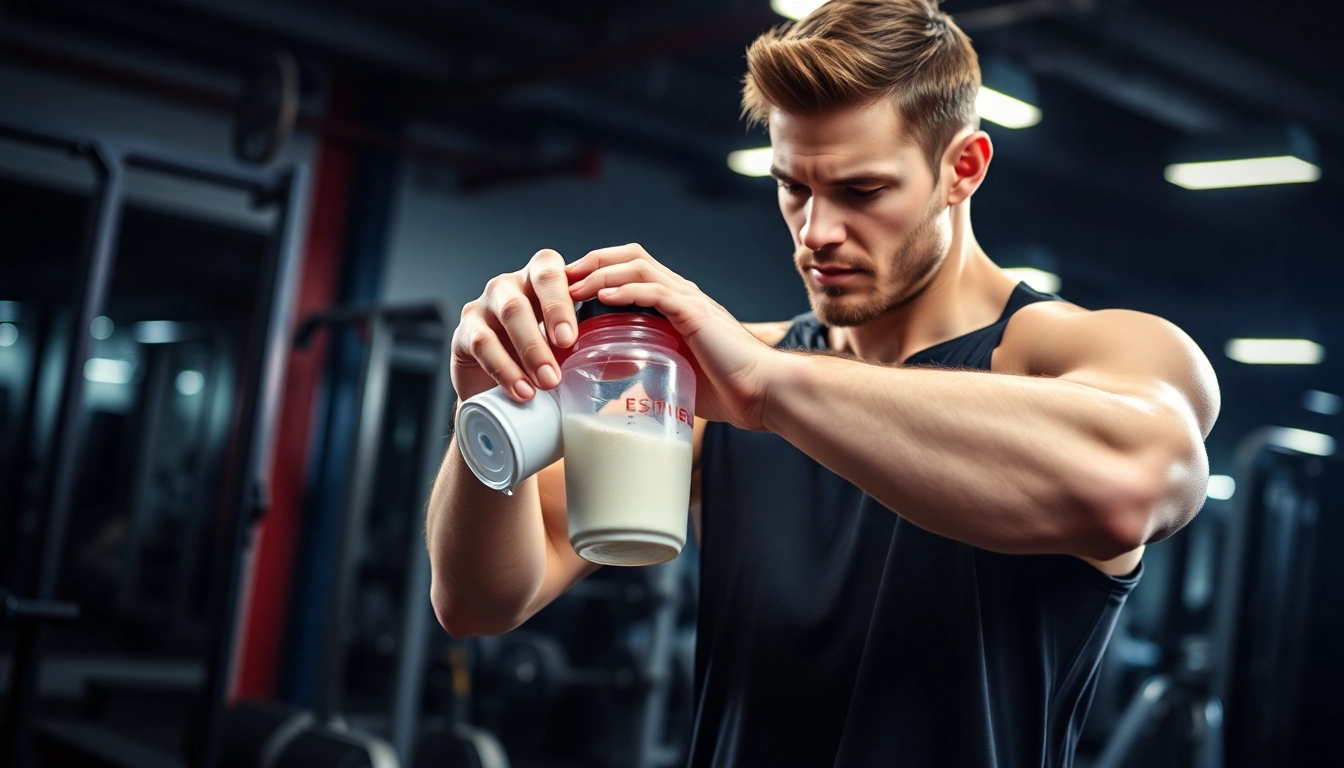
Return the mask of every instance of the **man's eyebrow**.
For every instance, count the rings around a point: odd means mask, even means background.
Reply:
[[[829,182],[829,186],[865,186],[875,184],[890,186],[898,185],[900,181],[899,177],[878,172],[860,172],[856,174]],[[771,166],[770,175],[778,180],[792,184],[799,184],[799,182],[778,168]]]

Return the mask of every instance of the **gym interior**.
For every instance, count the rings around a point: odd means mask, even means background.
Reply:
[[[806,0],[685,0],[676,3],[512,0],[5,0],[0,3],[0,702],[0,764],[8,766],[416,766],[657,768],[685,764],[693,720],[699,557],[693,538],[677,558],[657,566],[600,569],[511,633],[455,638],[432,611],[424,528],[427,494],[451,436],[450,342],[462,310],[494,275],[521,268],[541,247],[572,260],[603,246],[637,242],[745,322],[785,320],[807,310],[769,168],[769,136],[740,119],[744,50],[759,33],[810,10]],[[1334,765],[1340,750],[1327,734],[1344,716],[1344,470],[1335,446],[1344,433],[1344,268],[1339,260],[1344,189],[1343,7],[1327,0],[946,0],[980,55],[985,93],[977,107],[996,150],[992,172],[974,200],[980,242],[993,260],[1033,286],[1090,309],[1125,308],[1163,316],[1187,332],[1214,365],[1223,408],[1206,443],[1211,475],[1203,509],[1186,528],[1144,553],[1144,574],[1112,632],[1077,748],[1077,765],[1253,768]],[[1244,174],[1237,161],[1270,160]]]

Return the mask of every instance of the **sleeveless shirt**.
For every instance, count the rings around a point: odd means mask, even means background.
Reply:
[[[1096,683],[1099,666],[1117,616],[1143,567],[1124,578],[1111,577],[1076,557],[1061,555],[1008,555],[984,550],[919,529],[778,436],[711,422],[705,434],[702,458],[701,574],[695,667],[695,712],[689,765],[695,768],[802,766],[868,768],[880,766],[1069,767]],[[1058,299],[1018,284],[997,323],[914,354],[904,365],[986,370],[1011,315],[1032,302]],[[812,313],[795,317],[779,348],[826,349],[826,330]]]

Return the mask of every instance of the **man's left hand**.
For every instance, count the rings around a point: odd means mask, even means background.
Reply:
[[[692,283],[658,262],[637,243],[592,251],[566,268],[571,283],[570,295],[576,302],[596,298],[610,306],[636,305],[655,308],[665,316],[689,346],[699,368],[696,392],[696,415],[714,421],[725,421],[744,429],[763,430],[762,413],[766,397],[767,369],[777,351],[757,339],[725,309]]]

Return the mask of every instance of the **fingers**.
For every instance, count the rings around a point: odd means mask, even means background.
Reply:
[[[653,283],[679,288],[684,281],[650,262],[643,260],[634,260],[602,267],[570,286],[569,291],[571,297],[576,301],[585,300],[597,295],[603,289],[620,286],[629,283]]]
[[[519,401],[529,400],[536,393],[523,370],[501,341],[499,333],[478,315],[465,320],[459,326],[454,336],[453,349],[454,365],[461,364],[478,367],[506,391]]]
[[[512,281],[500,281],[487,291],[489,315],[493,321],[498,323],[532,384],[543,389],[553,389],[559,382],[559,368],[551,349],[540,329],[531,299]]]
[[[571,280],[578,280],[586,277],[594,271],[605,266],[624,263],[634,260],[643,260],[659,266],[658,262],[639,244],[630,244],[594,250],[568,266],[566,270]]]
[[[642,283],[636,282],[605,288],[597,292],[597,297],[605,303],[613,305],[635,305],[655,308],[675,324],[687,316],[693,298],[677,292],[665,285],[653,283]]]
[[[529,263],[527,270],[528,280],[542,313],[542,318],[546,332],[554,346],[564,348],[571,346],[576,338],[577,320],[569,288],[569,279],[562,256],[554,250],[544,249],[536,254]]]

